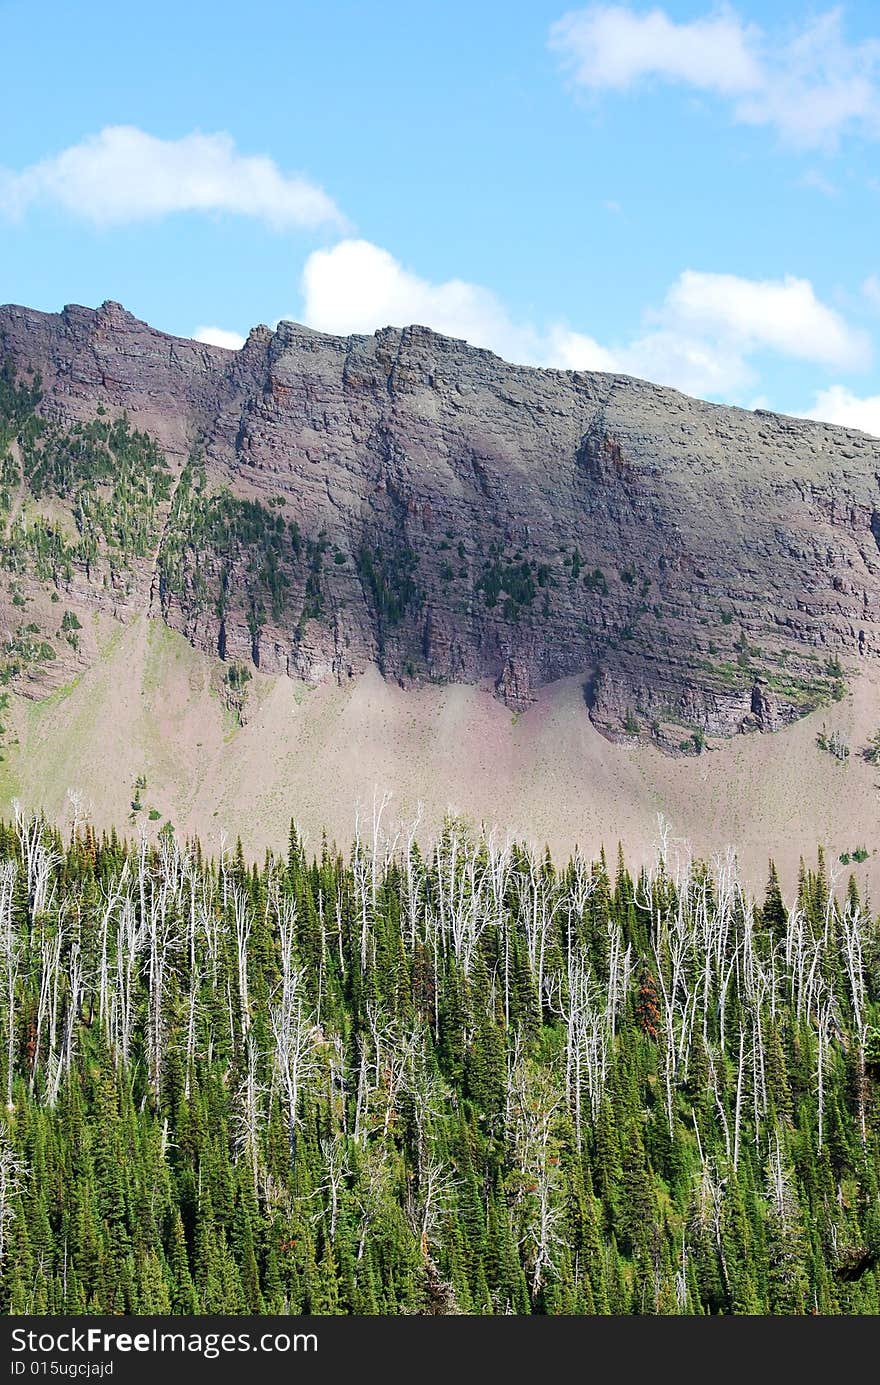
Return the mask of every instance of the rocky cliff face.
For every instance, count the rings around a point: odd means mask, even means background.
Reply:
[[[93,604],[120,616],[148,609],[238,671],[251,664],[315,681],[351,678],[372,662],[405,685],[489,679],[511,708],[524,708],[540,685],[563,676],[582,674],[591,717],[611,736],[652,735],[671,748],[699,747],[701,735],[772,729],[840,693],[844,679],[880,650],[880,441],[838,427],[709,405],[625,376],[524,369],[418,326],[340,340],[290,323],[254,329],[240,353],[165,336],[109,302],[96,311],[72,307],[57,315],[0,307],[0,356],[12,362],[18,394],[40,374],[30,426],[7,404],[0,622],[14,639],[54,645],[54,659],[19,659],[7,682],[40,693],[95,656],[84,615]],[[69,610],[83,633],[62,630]],[[168,461],[160,476],[152,439]]]

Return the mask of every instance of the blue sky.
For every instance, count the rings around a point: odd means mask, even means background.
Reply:
[[[158,327],[180,334],[245,334],[251,325],[291,316],[327,331],[368,331],[390,322],[421,321],[528,363],[631,371],[711,398],[821,416],[880,432],[880,8],[863,0],[832,9],[784,2],[565,5],[474,0],[232,4],[221,0],[123,7],[98,0],[46,0],[38,14],[30,0],[0,0],[0,42],[4,71],[0,144],[0,299],[47,309],[114,298]]]

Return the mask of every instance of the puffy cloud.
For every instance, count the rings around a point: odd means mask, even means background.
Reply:
[[[455,278],[436,285],[404,268],[388,251],[367,241],[351,239],[311,254],[305,264],[302,280],[306,324],[331,333],[367,333],[382,325],[402,326],[417,322],[449,335],[463,336],[476,345],[487,345],[489,340],[503,338],[513,327],[497,298],[487,289]]]
[[[615,352],[604,347],[591,337],[563,326],[557,325],[550,328],[542,341],[536,336],[536,364],[559,369],[619,373],[624,369],[620,358]]]
[[[843,34],[839,7],[811,19],[790,40],[774,41],[727,6],[706,17],[678,23],[659,8],[640,13],[626,5],[597,4],[567,14],[551,27],[549,43],[576,85],[589,91],[626,90],[649,78],[683,85],[727,99],[737,122],[774,127],[787,141],[807,147],[829,145],[847,130],[876,139],[880,134],[880,42],[876,38],[848,44]]]
[[[870,361],[870,341],[866,334],[849,326],[837,312],[819,301],[809,281],[788,275],[780,280],[752,280],[728,274],[704,273],[686,270],[667,293],[663,316],[707,337],[726,340],[746,352],[768,349],[793,358],[843,368],[861,368]]]
[[[266,156],[240,154],[228,133],[189,134],[177,139],[160,139],[132,126],[110,126],[76,144],[19,172],[0,170],[0,211],[17,218],[34,204],[52,204],[98,225],[115,225],[158,218],[173,212],[229,212],[262,220],[275,229],[345,224],[337,206],[321,188],[303,176],[285,174]]]
[[[388,251],[364,240],[345,240],[329,249],[315,251],[307,258],[302,277],[303,321],[315,329],[338,334],[369,333],[383,326],[401,327],[415,323],[491,350],[521,364],[540,364],[572,369],[615,369],[613,357],[592,339],[557,325],[542,333],[529,324],[515,323],[497,296],[482,286],[456,278],[435,284],[406,268]]]
[[[814,419],[849,427],[880,436],[880,395],[860,397],[842,385],[835,384],[818,393],[812,408],[805,416]]]
[[[239,333],[214,326],[200,326],[193,334],[193,340],[231,350],[238,350],[244,345],[246,338]]]
[[[687,270],[672,284],[660,306],[645,314],[643,329],[623,341],[604,344],[559,322],[543,327],[513,319],[497,296],[485,287],[456,278],[435,284],[404,267],[388,251],[363,240],[347,240],[308,256],[302,278],[303,320],[313,328],[342,335],[418,323],[489,349],[516,362],[557,368],[633,374],[698,395],[738,401],[758,380],[751,357],[765,351],[836,368],[858,368],[871,358],[868,336],[850,327],[841,316],[818,299],[809,281],[788,276],[780,280],[758,280]]]

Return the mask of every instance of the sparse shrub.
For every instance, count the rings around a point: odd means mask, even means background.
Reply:
[[[228,667],[225,673],[225,681],[232,692],[241,692],[252,679],[252,674],[245,664],[233,662]]]
[[[596,567],[589,573],[585,575],[583,580],[585,588],[590,591],[598,592],[603,595],[607,595],[608,589],[607,582],[603,572],[600,568]]]
[[[696,728],[692,734],[679,743],[679,748],[683,753],[700,755],[706,747],[705,736],[701,728]]]
[[[818,748],[830,754],[840,762],[844,762],[849,758],[850,748],[840,731],[836,729],[829,734],[823,724],[821,731],[817,733],[816,742]]]
[[[875,764],[880,763],[880,728],[874,734],[864,752],[864,758],[870,763]]]

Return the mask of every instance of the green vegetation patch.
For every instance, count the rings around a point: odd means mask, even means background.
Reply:
[[[148,435],[132,427],[125,416],[112,421],[100,418],[66,427],[40,418],[34,411],[40,399],[38,380],[31,386],[18,384],[8,361],[0,371],[0,505],[8,511],[11,487],[22,484],[31,500],[54,499],[70,508],[71,528],[26,509],[18,516],[0,547],[0,565],[14,574],[28,572],[45,582],[69,581],[75,567],[88,569],[101,559],[113,570],[130,567],[134,560],[148,556],[156,542],[159,506],[171,496],[171,474],[161,450]],[[8,450],[11,441],[17,441],[22,466],[15,464]]]
[[[502,846],[449,820],[431,850],[360,841],[347,857],[324,844],[312,859],[292,826],[287,851],[250,864],[239,844],[219,860],[163,823],[154,846],[81,826],[75,836],[35,820],[0,824],[0,895],[5,964],[0,968],[3,1218],[0,1307],[7,1316],[82,1315],[866,1315],[880,1314],[876,1173],[880,1156],[880,984],[876,920],[852,879],[840,899],[832,891],[823,859],[801,870],[791,916],[774,869],[757,900],[705,865],[630,871],[625,859],[559,862],[520,843]],[[143,775],[132,786],[132,801],[155,823]]]
[[[369,596],[380,622],[380,632],[397,626],[403,619],[408,609],[420,599],[420,588],[416,578],[419,555],[403,540],[393,544],[363,543],[357,553],[357,569],[365,591]]]
[[[495,609],[500,602],[505,619],[518,620],[522,612],[531,606],[537,594],[538,585],[546,586],[549,574],[545,568],[541,573],[544,580],[540,581],[537,564],[529,561],[519,552],[508,558],[499,546],[492,544],[489,550],[489,556],[484,562],[482,571],[476,582],[476,589],[483,594],[484,604],[489,609]]]
[[[265,624],[267,608],[278,621],[287,609],[290,585],[289,569],[298,561],[304,545],[297,525],[257,501],[235,498],[228,490],[206,493],[204,466],[192,461],[181,475],[158,562],[163,591],[170,592],[223,619],[237,586],[244,585],[252,636]]]

